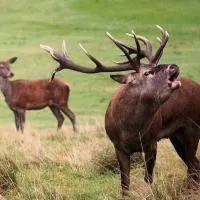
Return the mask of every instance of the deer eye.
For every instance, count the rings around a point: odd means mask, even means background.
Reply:
[[[147,71],[143,74],[146,76],[150,75],[154,75],[156,73],[153,71]]]

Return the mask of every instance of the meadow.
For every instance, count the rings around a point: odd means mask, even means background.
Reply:
[[[1,61],[17,55],[18,59],[12,66],[15,75],[14,79],[37,79],[50,77],[52,71],[58,64],[47,54],[39,48],[39,44],[48,44],[60,52],[62,40],[66,41],[68,51],[71,57],[75,62],[93,67],[93,64],[80,49],[78,43],[82,44],[87,50],[104,63],[108,65],[114,60],[119,60],[120,52],[105,35],[106,31],[110,32],[113,36],[133,45],[133,40],[124,34],[133,30],[138,34],[143,35],[151,40],[155,49],[159,46],[155,38],[160,34],[154,24],[159,24],[169,32],[170,38],[160,63],[177,63],[180,67],[182,76],[186,76],[200,83],[200,28],[199,24],[200,16],[200,0],[189,1],[185,0],[180,1],[138,0],[134,1],[130,0],[62,0],[58,1],[54,0],[33,1],[23,0],[2,0],[0,4],[0,56]],[[70,84],[71,90],[69,105],[76,115],[79,130],[77,134],[73,133],[70,121],[66,118],[62,131],[56,132],[56,120],[48,109],[27,112],[27,120],[24,134],[16,133],[14,125],[14,116],[5,103],[3,95],[0,96],[0,189],[1,198],[12,200],[31,200],[35,199],[42,200],[63,200],[67,199],[80,200],[94,199],[101,200],[108,200],[121,199],[120,192],[120,177],[112,146],[105,133],[104,126],[104,113],[111,97],[118,85],[109,78],[109,73],[91,75],[65,70],[55,75]],[[150,186],[143,182],[143,160],[141,154],[133,156],[133,165],[131,173],[131,183],[132,199],[167,199],[200,199],[200,194],[196,191],[186,191],[184,187],[186,175],[186,168],[175,152],[171,145],[166,139],[159,143],[159,151],[154,176],[155,182]]]

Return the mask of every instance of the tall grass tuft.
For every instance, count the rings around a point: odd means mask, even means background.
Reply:
[[[113,145],[109,143],[109,144],[103,146],[97,151],[93,152],[92,161],[96,170],[101,174],[104,174],[108,172],[116,173],[120,173],[118,162],[116,158],[115,151]],[[143,164],[142,154],[140,153],[135,153],[135,154],[131,156],[131,167],[137,167],[135,168],[142,166]]]
[[[17,182],[16,175],[18,171],[18,168],[14,161],[6,155],[1,155],[0,160],[0,191],[1,189],[3,193],[4,190],[11,189],[17,187]]]

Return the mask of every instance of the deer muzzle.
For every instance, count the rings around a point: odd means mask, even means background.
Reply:
[[[178,80],[177,80],[179,73],[179,67],[177,65],[173,64],[172,64],[168,66],[167,70],[169,74],[168,84],[171,89],[177,89],[181,86],[181,82]]]

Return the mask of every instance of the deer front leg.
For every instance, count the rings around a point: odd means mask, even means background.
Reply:
[[[157,142],[153,142],[155,143],[149,145],[149,146],[144,149],[145,157],[145,176],[144,178],[145,182],[150,183],[154,182],[153,181],[153,171],[155,164],[157,152]]]
[[[20,117],[18,112],[17,111],[13,111],[15,119],[15,124],[17,131],[19,131],[20,125]]]
[[[121,175],[121,179],[122,195],[125,196],[129,196],[129,192],[130,178],[130,155],[125,154],[124,152],[120,151],[119,150],[115,148],[115,150],[117,158],[120,168]]]
[[[25,117],[25,111],[21,111],[19,115],[20,121],[20,129],[23,134],[24,131]]]

